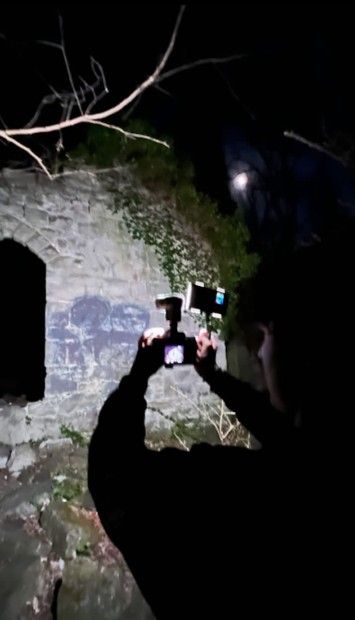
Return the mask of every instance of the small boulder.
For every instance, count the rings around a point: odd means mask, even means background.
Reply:
[[[21,444],[14,447],[12,451],[9,459],[7,463],[7,466],[10,472],[16,477],[20,475],[22,471],[26,469],[35,463],[37,459],[36,453],[33,449],[29,444]]]

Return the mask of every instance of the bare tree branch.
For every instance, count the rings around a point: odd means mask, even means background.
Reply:
[[[226,63],[230,62],[234,60],[246,58],[248,54],[237,54],[226,57],[218,58],[211,58],[199,59],[172,69],[162,74],[156,79],[156,83],[158,84],[164,80],[169,78],[181,72],[192,69],[199,66],[211,64],[213,65],[216,64]]]
[[[7,126],[4,119],[0,113],[0,121],[5,129],[7,129]]]
[[[238,444],[250,448],[250,436],[238,421],[236,414],[226,409],[224,402],[221,400],[215,405],[210,405],[206,403],[197,404],[192,402],[193,407],[199,414],[198,418],[202,425],[206,427],[206,421],[214,428],[217,437],[220,444],[225,445],[234,445]],[[190,397],[177,387],[171,386],[171,389],[177,393],[179,397],[191,403]],[[186,448],[186,441],[175,432],[174,435],[181,445]],[[186,420],[187,423],[191,420]]]
[[[109,91],[106,80],[104,71],[102,66],[95,58],[91,57],[90,60],[92,70],[94,74],[97,79],[97,84],[101,83],[102,81],[104,88],[104,90],[107,94]],[[96,71],[96,68],[98,68],[99,72]]]
[[[62,16],[59,14],[59,23],[61,39],[61,48],[68,76],[69,82],[76,100],[79,109],[81,114],[83,113],[80,101],[77,94],[74,82],[69,63],[65,48],[64,33]]]
[[[61,93],[50,87],[53,93],[43,98],[35,114],[25,127],[0,129],[0,139],[15,145],[30,155],[39,165],[49,178],[53,178],[42,158],[37,155],[34,151],[15,138],[15,136],[31,136],[59,131],[60,137],[57,143],[61,149],[63,143],[61,131],[80,124],[97,124],[119,132],[130,138],[146,139],[164,146],[169,146],[166,142],[146,135],[129,132],[115,125],[103,121],[120,112],[134,101],[133,107],[147,88],[179,73],[202,65],[224,63],[237,59],[244,58],[246,54],[240,54],[222,58],[212,58],[200,59],[173,69],[163,74],[162,72],[173,50],[185,7],[181,5],[172,34],[165,52],[153,72],[125,98],[115,105],[100,112],[92,113],[92,108],[108,91],[107,85],[103,69],[99,62],[91,57],[91,68],[96,79],[92,84],[80,77],[82,84],[79,89],[76,88],[65,47],[62,17],[59,17],[61,44],[42,40],[37,42],[61,51],[72,91]],[[35,126],[44,107],[55,102],[59,103],[62,108],[62,117],[59,122],[41,126]],[[85,111],[83,107],[90,93],[92,99],[87,105]],[[79,114],[72,116],[74,108],[78,108]],[[102,84],[103,90],[99,93],[95,90]]]
[[[21,128],[4,130],[0,132],[0,137],[17,136],[33,135],[53,132],[58,130],[75,126],[84,123],[88,123],[92,121],[107,118],[119,112],[156,81],[158,77],[165,65],[172,51],[176,38],[178,28],[180,24],[184,8],[185,7],[181,7],[168,47],[163,57],[152,74],[124,99],[120,102],[107,110],[93,114],[83,114],[80,116],[66,120],[66,121],[45,126],[28,128]]]
[[[165,141],[149,136],[145,134],[141,134],[127,131],[118,126],[100,121],[91,120],[87,123],[101,126],[118,132],[124,135],[129,138],[134,139],[139,138],[143,139],[159,144],[168,148],[170,148],[168,143]]]
[[[48,177],[52,180],[53,178],[47,167],[45,165],[43,161],[34,151],[15,139],[10,136],[5,135],[5,139],[6,141],[11,143],[18,147],[22,150],[28,153],[39,165]],[[0,137],[4,137],[2,135],[2,131],[0,131]]]
[[[87,108],[86,109],[86,114],[90,114],[91,111],[94,106],[107,94],[108,90],[103,90],[98,96],[94,91],[94,96],[92,102],[88,104]]]
[[[122,117],[123,121],[127,121],[134,111],[139,104],[142,98],[142,94],[140,94],[132,104],[122,115]]]
[[[166,89],[162,87],[158,84],[155,84],[154,87],[157,91],[161,92],[165,95],[171,98],[173,98],[173,94]]]
[[[62,49],[60,44],[51,41],[43,40],[37,40],[37,43],[50,47],[52,47],[61,51],[61,49]]]
[[[75,106],[79,107],[79,110],[82,115],[82,107],[87,101],[87,96],[91,95],[92,101],[88,103],[86,108],[85,113],[90,113],[93,107],[109,92],[104,71],[101,64],[94,58],[90,56],[90,66],[95,78],[94,82],[90,84],[83,78],[79,75],[79,79],[84,86],[80,86],[80,90],[75,92],[69,91],[59,92],[53,87],[49,85],[52,94],[44,96],[31,120],[24,127],[32,127],[38,119],[43,109],[47,105],[58,102],[62,108],[61,122],[71,118],[72,111]],[[53,43],[43,40],[38,40],[37,43],[52,47],[59,50],[62,54],[66,63],[68,63],[65,49],[62,44]],[[99,94],[95,90],[102,85],[102,90]],[[69,80],[73,80],[70,72]]]
[[[19,148],[30,154],[45,172],[49,178],[53,178],[51,174],[41,158],[31,149],[20,142],[13,138],[13,136],[30,136],[58,131],[84,123],[94,123],[118,113],[128,105],[150,86],[155,83],[167,62],[175,44],[177,34],[185,8],[182,4],[168,45],[162,58],[151,75],[145,80],[124,99],[109,109],[94,114],[88,113],[82,113],[78,116],[73,118],[68,118],[63,121],[49,125],[36,127],[29,127],[13,129],[6,129],[0,130],[0,137],[6,141],[15,145]],[[74,85],[72,85],[78,104],[78,97]],[[111,126],[120,131],[125,131],[115,126]],[[141,135],[139,137],[148,138],[150,137]],[[158,141],[154,138],[153,141]]]
[[[173,435],[180,445],[185,451],[189,451],[189,447],[186,441],[185,441],[175,432],[173,432]]]
[[[245,54],[239,54],[221,58],[213,58],[199,59],[182,65],[160,75],[155,82],[154,87],[168,97],[173,97],[173,95],[167,90],[161,87],[160,84],[163,80],[170,78],[177,74],[194,68],[198,66],[210,64],[214,65],[223,63],[227,63],[237,59],[241,59],[248,56]],[[140,101],[141,96],[136,100],[123,117],[125,121],[132,113]],[[243,105],[235,93],[231,93],[241,105]],[[254,118],[251,112],[247,110],[251,117]],[[229,84],[228,85],[231,91],[232,90]]]
[[[59,98],[56,94],[52,94],[50,95],[45,95],[42,99],[35,113],[25,126],[25,128],[29,128],[33,126],[37,121],[43,110],[45,106],[52,104]]]
[[[343,164],[347,165],[346,158],[338,155],[331,150],[324,146],[315,142],[311,141],[297,133],[292,131],[284,131],[283,134],[285,137],[290,138],[304,144],[310,148],[317,151],[322,153]]]
[[[230,82],[217,65],[215,63],[214,67],[220,78],[223,82],[231,95],[236,101],[238,104],[248,115],[254,121],[256,120],[256,116],[250,108],[246,106],[237,94],[232,86]]]

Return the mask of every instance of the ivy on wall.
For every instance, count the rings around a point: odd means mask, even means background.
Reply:
[[[227,317],[224,322],[223,331],[225,336],[231,333],[236,311],[238,284],[253,275],[258,263],[258,256],[247,251],[249,233],[244,223],[236,216],[224,216],[219,212],[217,204],[208,197],[197,191],[193,181],[194,171],[191,163],[178,157],[172,148],[168,149],[158,144],[143,140],[133,140],[104,128],[93,126],[88,131],[86,142],[78,147],[71,155],[72,160],[79,159],[98,168],[104,168],[116,165],[128,166],[130,177],[120,184],[111,180],[109,186],[113,196],[113,210],[122,212],[127,229],[133,238],[142,240],[154,250],[161,268],[168,280],[172,292],[185,293],[188,281],[202,280],[207,286],[224,286],[231,294],[231,301]],[[136,120],[127,129],[139,133],[154,135],[154,131],[145,122]],[[215,321],[210,327],[219,331],[221,325]]]

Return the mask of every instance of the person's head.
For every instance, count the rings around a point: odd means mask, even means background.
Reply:
[[[258,325],[261,337],[258,353],[263,368],[266,386],[269,392],[271,403],[279,410],[306,415],[318,408],[334,402],[346,391],[342,381],[349,373],[352,353],[350,342],[353,338],[354,303],[353,298],[353,279],[355,248],[354,226],[350,225],[346,231],[335,233],[332,238],[301,249],[287,257],[281,256],[263,264],[253,282],[252,309],[254,323]]]

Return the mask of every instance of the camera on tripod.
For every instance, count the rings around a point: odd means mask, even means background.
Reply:
[[[197,343],[195,337],[187,337],[184,332],[179,332],[177,328],[178,324],[181,320],[181,314],[182,310],[197,314],[205,313],[207,326],[210,317],[221,318],[226,314],[228,303],[228,295],[224,289],[219,287],[215,289],[205,287],[203,282],[189,283],[186,295],[158,295],[155,301],[156,307],[164,311],[166,319],[170,322],[169,336],[161,339],[157,339],[153,342],[153,346],[159,349],[165,367],[170,368],[176,365],[187,364],[194,364],[196,360]]]

